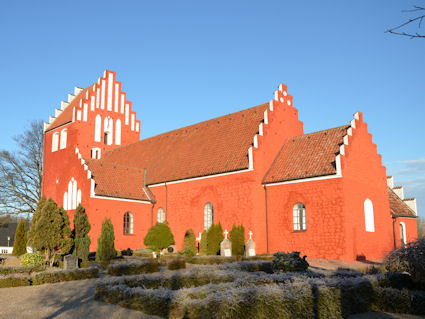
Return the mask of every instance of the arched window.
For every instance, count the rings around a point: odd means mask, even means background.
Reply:
[[[406,235],[406,227],[404,222],[400,222],[400,234],[401,246],[403,247],[405,246],[407,242]]]
[[[294,205],[293,210],[293,227],[294,231],[305,231],[306,229],[306,210],[305,205],[301,203],[298,203]]]
[[[64,193],[64,202],[63,206],[65,210],[71,210],[76,209],[76,208],[81,201],[81,190],[77,189],[77,182],[73,177],[69,182],[67,192]]]
[[[133,216],[131,212],[127,212],[124,214],[124,218],[123,229],[124,234],[133,234]]]
[[[66,191],[64,194],[63,204],[63,208],[66,210],[68,210],[68,194]]]
[[[164,223],[165,221],[165,213],[163,208],[161,206],[158,210],[157,222],[160,223]]]
[[[101,116],[99,114],[96,116],[95,123],[95,138],[94,138],[96,142],[101,142]]]
[[[59,136],[59,132],[55,132],[52,137],[52,152],[54,152],[58,150]]]
[[[116,145],[120,145],[121,143],[121,123],[120,119],[117,119],[116,124],[115,139],[115,143]]]
[[[106,117],[104,121],[104,144],[109,145],[113,144],[112,143],[113,137],[113,121],[110,117]]]
[[[213,207],[211,203],[207,203],[204,208],[204,226],[205,230],[209,229],[213,223]]]
[[[374,218],[373,205],[371,200],[367,198],[364,202],[364,206],[365,222],[365,226],[366,232],[373,232],[375,231],[374,224]]]
[[[61,132],[60,137],[60,149],[64,149],[66,148],[67,140],[67,129],[63,129]]]
[[[98,148],[95,147],[91,149],[91,158],[96,159],[100,159],[101,155],[101,150],[102,149]]]

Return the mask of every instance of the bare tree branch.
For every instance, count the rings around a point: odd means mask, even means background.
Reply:
[[[16,215],[23,214],[31,215],[35,211],[37,203],[41,196],[41,192],[43,148],[43,126],[41,121],[33,121],[28,129],[21,134],[13,138],[17,147],[17,152],[12,152],[4,150],[0,150],[0,214],[12,214]]]
[[[397,35],[406,36],[412,38],[425,38],[425,34],[422,34],[417,32],[413,32],[403,31],[403,28],[416,22],[418,23],[418,28],[420,29],[422,25],[422,21],[424,20],[425,16],[425,14],[423,14],[409,19],[403,23],[395,27],[389,29],[384,32],[389,33]],[[425,11],[425,7],[414,5],[412,10],[403,10],[403,12],[421,12]]]

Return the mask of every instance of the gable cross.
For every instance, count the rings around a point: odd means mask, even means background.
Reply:
[[[227,229],[224,231],[225,237],[226,240],[227,238],[228,233]]]
[[[251,229],[248,234],[249,234],[249,239],[252,240],[253,231],[252,233]]]

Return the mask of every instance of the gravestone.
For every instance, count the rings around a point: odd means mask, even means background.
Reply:
[[[245,247],[245,257],[251,257],[256,256],[256,250],[255,252],[256,245],[254,241],[252,239],[253,232],[251,231],[249,231],[249,240],[246,242]]]
[[[74,269],[78,269],[78,257],[73,255],[68,255],[64,256],[64,269],[67,270]]]
[[[220,255],[223,257],[231,257],[232,255],[232,245],[231,241],[227,238],[228,233],[227,228],[224,232],[225,236],[225,239],[221,242],[220,247]]]

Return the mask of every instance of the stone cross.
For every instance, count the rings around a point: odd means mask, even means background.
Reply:
[[[253,231],[252,233],[251,229],[248,234],[249,234],[249,239],[252,240]]]
[[[228,233],[227,229],[224,231],[225,237],[226,240],[227,238]]]

